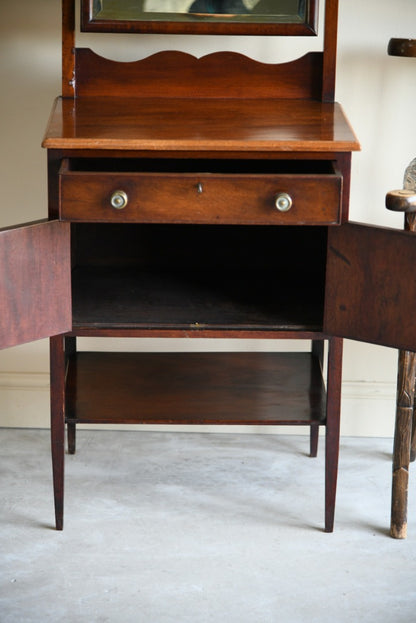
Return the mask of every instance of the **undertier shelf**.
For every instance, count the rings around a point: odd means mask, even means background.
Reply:
[[[126,353],[79,352],[69,357],[67,377],[66,406],[66,421],[86,423],[167,424],[305,425],[325,423],[326,392],[318,359],[309,353]]]

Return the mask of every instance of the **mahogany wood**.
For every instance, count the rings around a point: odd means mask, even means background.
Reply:
[[[219,52],[198,58],[182,52],[160,52],[139,61],[126,63],[109,60],[99,56],[89,49],[76,49],[76,96],[81,97],[101,97],[112,95],[119,97],[185,98],[268,99],[274,98],[305,99],[319,99],[322,79],[322,53],[316,52],[310,53],[295,61],[279,64],[268,64],[259,62],[234,52]]]
[[[164,52],[133,63],[115,63],[75,46],[75,0],[63,0],[63,98],[57,98],[43,144],[49,151],[49,218],[60,216],[71,219],[72,249],[69,253],[69,224],[48,222],[15,232],[0,232],[0,264],[7,276],[0,300],[3,346],[58,332],[69,332],[51,339],[51,429],[55,503],[57,529],[63,528],[64,424],[67,411],[69,452],[74,452],[76,422],[162,422],[309,425],[311,432],[311,456],[316,455],[318,426],[326,425],[325,531],[333,531],[338,460],[342,345],[341,335],[416,350],[416,336],[407,318],[416,296],[416,285],[408,278],[416,262],[416,249],[411,234],[346,224],[334,228],[326,225],[347,220],[351,153],[360,147],[339,105],[333,103],[334,91],[338,0],[326,1],[324,49],[285,64],[263,64],[234,53],[217,53],[198,59],[180,52]],[[77,353],[77,335],[169,337],[309,338],[313,340],[312,353],[227,353],[169,354]],[[409,372],[400,387],[400,427],[394,465],[398,490],[396,527],[405,515],[406,471],[413,363],[408,359]],[[127,182],[146,197],[146,216],[137,208],[132,218],[123,210],[120,224],[106,223],[105,204],[113,184]],[[302,215],[289,212],[290,227],[279,227],[284,221],[262,213],[264,202],[283,181],[303,209]],[[208,158],[216,162],[217,169],[204,172],[202,197],[190,197],[188,183],[195,188]],[[31,322],[26,322],[30,286],[50,298],[42,304],[36,299],[30,303]],[[324,339],[329,339],[327,393],[322,379]],[[81,159],[85,168],[63,167],[61,190],[57,179],[62,160]],[[274,171],[296,160],[312,171]],[[122,165],[102,171],[92,160],[123,161]],[[69,266],[73,266],[74,309],[71,328]],[[129,161],[148,160],[148,169],[135,171]],[[117,230],[117,226],[131,233],[133,245]],[[51,275],[59,281],[53,286],[56,305],[48,281]],[[178,170],[169,170],[173,159],[182,162]],[[198,161],[188,174],[184,168],[190,160]],[[12,308],[15,292],[22,307]],[[257,160],[256,167],[250,172],[247,162]],[[245,211],[247,199],[255,212]],[[322,170],[331,161],[332,172]],[[327,272],[326,242],[329,237]]]
[[[0,230],[0,348],[4,348],[68,331],[71,327],[71,293],[70,268],[69,225],[55,221],[33,223],[17,228]]]
[[[93,98],[87,97],[74,100],[57,98],[51,115],[43,143],[44,147],[51,149],[78,150],[117,150],[121,153],[128,150],[164,153],[187,153],[188,157],[196,157],[198,153],[219,153],[242,152],[252,155],[258,152],[270,154],[310,153],[346,153],[358,150],[360,146],[339,104],[300,100],[232,99],[226,102],[222,99],[130,98],[113,97]]]
[[[408,321],[409,309],[413,309],[416,298],[416,282],[409,280],[408,275],[412,274],[416,263],[416,248],[413,233],[348,223],[339,228],[330,228],[328,236],[328,258],[325,306],[324,331],[330,334],[414,351],[416,350],[416,332],[413,324]]]
[[[316,358],[316,360],[321,370],[322,375],[323,374],[324,358],[324,347],[325,343],[324,340],[319,340],[315,339],[312,343],[312,356]],[[314,459],[316,457],[318,452],[319,432],[319,427],[311,424],[310,435],[310,456]]]
[[[226,223],[283,225],[304,224],[338,224],[341,219],[340,201],[341,197],[342,177],[340,173],[322,174],[318,177],[314,174],[256,174],[244,173],[220,174],[202,171],[198,173],[141,172],[77,172],[62,168],[60,179],[60,215],[63,220],[101,222],[117,222]],[[128,196],[128,203],[124,209],[115,209],[111,204],[112,194],[120,189]],[[285,213],[276,208],[275,199],[281,193],[289,194],[293,202],[291,209]]]
[[[56,521],[59,530],[63,524],[64,403],[69,427],[69,452],[75,451],[75,422],[106,422],[297,423],[311,427],[311,456],[316,454],[318,425],[327,425],[325,530],[333,530],[338,451],[342,340],[330,339],[326,404],[322,376],[324,335],[322,328],[325,282],[327,225],[347,219],[350,153],[360,147],[339,105],[333,103],[336,44],[337,0],[326,1],[324,50],[283,65],[263,64],[233,53],[218,53],[199,59],[177,52],[161,53],[134,63],[116,63],[99,57],[89,50],[75,49],[73,0],[63,0],[63,96],[56,101],[43,144],[49,151],[49,215],[71,219],[74,304],[72,333],[51,340],[51,421]],[[312,353],[176,354],[77,353],[76,335],[271,337],[312,338]],[[288,213],[290,227],[273,226],[287,221],[263,211],[278,182],[287,185],[301,211]],[[121,224],[105,223],[115,218],[105,213],[108,197],[121,182],[129,184],[130,211],[121,210]],[[192,159],[204,167],[208,158],[217,161],[217,170],[206,170],[202,183],[197,165],[187,174],[183,166]],[[62,168],[61,185],[57,180],[61,160],[78,157],[86,166]],[[284,171],[285,161],[305,161],[310,170]],[[101,170],[92,159],[124,162],[113,170]],[[149,161],[146,170],[123,169],[139,158]],[[181,161],[180,170],[168,170],[173,158]],[[246,160],[257,160],[257,169],[250,171]],[[203,192],[193,197],[201,182]]]
[[[112,32],[133,32],[139,30],[146,32],[186,33],[197,32],[201,34],[216,32],[221,35],[233,30],[233,34],[255,34],[268,35],[273,34],[290,35],[315,34],[313,23],[317,19],[318,9],[318,4],[315,0],[311,0],[309,20],[313,27],[291,24],[287,25],[231,24],[214,24],[198,23],[184,24],[172,22],[123,22],[92,20],[89,9],[84,1],[82,15],[83,29]],[[337,44],[338,0],[325,0],[325,32],[323,53],[318,53],[319,60],[318,74],[313,71],[300,74],[296,70],[292,72],[298,79],[298,88],[304,83],[310,84],[311,90],[308,97],[316,97],[324,101],[334,101]],[[264,83],[259,83],[258,96],[263,97],[262,93],[265,83],[269,83],[276,71],[280,72],[284,66],[280,65],[265,67]],[[293,82],[288,75],[286,79],[280,80],[282,87],[276,97],[293,97],[289,94],[293,88]],[[250,74],[245,73],[241,82],[232,75],[222,92],[222,97],[226,96],[231,85],[245,85]],[[198,73],[195,80],[187,81],[187,88],[195,88],[194,84],[200,84],[202,73]],[[217,79],[221,81],[224,70],[228,74],[228,64],[223,64],[216,74]],[[82,77],[81,82],[86,84],[91,77],[97,76],[102,72],[85,73],[86,79]],[[118,71],[124,73],[127,68],[126,63],[117,63]],[[84,72],[82,61],[76,71],[76,83],[79,84],[79,69]],[[218,81],[213,80],[213,90],[217,88]],[[311,75],[314,75],[314,81],[310,82]],[[115,76],[115,85],[118,78]]]
[[[90,423],[105,423],[117,421],[121,423],[208,424],[269,424],[308,425],[312,422],[323,424],[325,420],[325,389],[319,365],[309,353],[104,353],[82,352],[70,358],[67,380],[67,420]]]
[[[322,88],[321,97],[322,101],[330,102],[334,100],[335,92],[336,67],[338,22],[338,0],[326,0],[325,5],[325,22],[324,45],[323,59],[322,78]]]
[[[341,390],[342,380],[341,376],[343,343],[342,339],[334,338],[329,341],[328,362],[326,420],[325,465],[325,532],[332,532],[334,527],[334,520],[337,482],[339,449],[340,425]]]
[[[65,357],[65,362],[66,370],[68,365],[70,357],[75,355],[77,351],[76,337],[66,336],[64,341]],[[76,446],[76,427],[74,423],[68,423],[67,426],[68,448],[68,454],[75,454]]]
[[[64,405],[65,397],[65,370],[66,372],[64,345],[64,337],[60,335],[50,338],[50,368],[51,390],[51,442],[55,514],[56,530],[63,530],[64,498],[64,469],[65,447],[65,409]]]
[[[74,97],[75,93],[75,5],[75,0],[62,0],[62,93],[63,97]]]

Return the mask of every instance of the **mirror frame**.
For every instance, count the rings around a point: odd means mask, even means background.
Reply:
[[[149,20],[111,20],[95,18],[93,12],[93,0],[81,0],[81,31],[85,32],[173,34],[210,35],[219,35],[296,36],[317,36],[318,6],[319,0],[308,0],[307,15],[304,23],[240,22],[223,21],[219,22],[209,21],[179,21],[159,20],[155,21]]]

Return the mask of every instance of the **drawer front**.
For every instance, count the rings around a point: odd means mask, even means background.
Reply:
[[[206,224],[336,224],[340,222],[341,208],[342,175],[338,174],[265,174],[153,173],[123,173],[79,172],[62,170],[60,176],[60,215],[62,220],[89,222],[197,223]]]

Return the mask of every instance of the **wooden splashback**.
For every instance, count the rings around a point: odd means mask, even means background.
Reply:
[[[198,59],[182,53],[156,55],[134,63],[122,63],[101,58],[89,50],[76,49],[75,0],[62,0],[63,18],[63,50],[62,97],[102,96],[106,90],[106,95],[161,97],[218,97],[231,98],[240,97],[310,99],[334,101],[338,8],[338,0],[327,0],[321,4],[325,10],[323,51],[310,53],[290,63],[276,64],[259,63],[238,54],[221,52]]]

